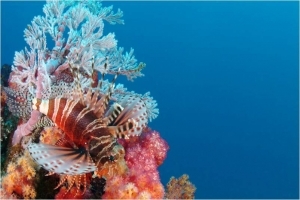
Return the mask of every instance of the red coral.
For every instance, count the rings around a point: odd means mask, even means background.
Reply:
[[[157,167],[162,164],[166,157],[167,151],[169,148],[168,144],[161,138],[158,132],[149,130],[144,131],[140,137],[137,137],[129,141],[123,140],[119,142],[124,146],[126,154],[125,159],[129,169],[129,172],[121,177],[114,177],[108,180],[107,179],[105,194],[101,197],[106,198],[131,198],[129,199],[138,198],[136,199],[145,198],[152,198],[159,199],[163,198],[164,194],[164,189],[161,183]]]

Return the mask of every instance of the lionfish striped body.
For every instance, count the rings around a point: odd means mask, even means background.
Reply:
[[[80,147],[84,147],[92,135],[95,136],[97,135],[102,127],[103,130],[103,124],[100,119],[99,121],[93,112],[87,107],[83,105],[78,101],[76,101],[64,98],[54,98],[56,99],[44,100],[39,100],[35,99],[34,105],[36,110],[38,110],[46,115],[55,122],[57,126],[61,128],[70,140]]]
[[[59,128],[63,130],[65,134],[65,138],[57,143],[58,146],[82,150],[82,154],[85,152],[92,157],[95,162],[104,162],[111,159],[109,153],[117,143],[116,138],[126,138],[128,135],[137,134],[145,124],[141,123],[142,127],[138,125],[137,121],[141,121],[145,120],[145,113],[142,112],[142,115],[138,114],[139,116],[135,119],[136,114],[140,112],[141,109],[145,111],[145,105],[142,105],[143,101],[126,101],[134,105],[128,105],[129,108],[123,110],[123,107],[118,104],[113,104],[111,111],[107,111],[107,116],[97,116],[97,114],[100,109],[92,110],[95,106],[91,105],[87,106],[82,104],[79,100],[75,100],[63,98],[56,98],[48,100],[33,99],[33,108],[48,116]],[[106,107],[103,97],[93,105],[102,104],[102,107]],[[35,146],[40,144],[31,144]],[[76,154],[77,150],[73,152]],[[74,171],[72,174],[76,174]],[[66,172],[67,174],[71,172]]]
[[[117,138],[127,138],[133,135],[137,135],[141,133],[143,127],[145,127],[147,122],[147,111],[145,103],[138,97],[128,95],[122,98],[120,104],[114,103],[109,109],[108,106],[112,94],[113,82],[107,94],[101,95],[97,91],[93,93],[90,89],[85,95],[81,93],[73,95],[70,99],[64,98],[57,98],[45,100],[43,99],[33,99],[33,109],[37,110],[44,114],[49,118],[64,132],[65,136],[57,141],[55,145],[39,143],[32,143],[27,146],[30,153],[35,160],[52,174],[56,173],[61,175],[61,181],[57,187],[61,186],[68,178],[74,176],[73,180],[86,180],[81,177],[90,172],[101,171],[101,167],[105,167],[108,163],[118,159],[125,154],[124,150],[117,142]],[[87,184],[84,183],[84,190]],[[68,190],[73,187],[69,186]]]
[[[92,138],[104,138],[111,143],[115,143],[115,139],[112,134],[108,130],[110,129],[104,124],[102,119],[98,119],[92,110],[87,107],[83,105],[78,101],[64,98],[54,98],[56,99],[44,100],[35,100],[34,104],[35,108],[41,112],[46,115],[56,123],[58,127],[63,130],[66,135],[67,142],[68,140],[75,144],[77,148],[86,149],[90,154],[93,147],[89,147],[90,142]],[[107,145],[113,145],[105,143],[101,145],[102,149]]]

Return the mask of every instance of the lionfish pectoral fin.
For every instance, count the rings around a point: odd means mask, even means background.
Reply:
[[[135,130],[137,126],[137,122],[133,119],[129,119],[125,124],[116,126],[109,126],[107,127],[110,133],[116,138],[130,139],[129,138],[129,136],[135,135],[133,134],[132,134]]]
[[[55,172],[50,171],[44,176],[49,176],[55,174]]]
[[[84,149],[76,149],[68,147],[63,147],[45,144],[39,143],[30,143],[27,148],[31,155],[37,163],[47,170],[55,173],[60,174],[76,175],[95,171],[96,167],[93,161],[88,152]]]
[[[69,176],[61,176],[60,180],[58,184],[54,189],[56,189],[63,185],[65,182],[66,180],[67,182],[67,177]]]

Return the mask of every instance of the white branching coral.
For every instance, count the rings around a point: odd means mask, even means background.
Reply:
[[[78,70],[81,88],[85,91],[98,81],[97,73],[114,75],[117,74],[126,76],[128,80],[132,80],[137,77],[142,76],[141,70],[145,67],[145,63],[138,63],[134,56],[133,48],[128,52],[124,52],[123,48],[117,46],[117,41],[114,33],[109,33],[105,36],[103,32],[105,23],[114,24],[123,24],[122,15],[122,11],[113,12],[113,6],[103,7],[99,1],[91,0],[74,1],[64,0],[48,0],[43,9],[45,16],[36,16],[24,31],[25,42],[30,46],[23,51],[16,52],[10,78],[10,86],[4,90],[8,93],[8,104],[13,113],[25,119],[31,118],[31,99],[35,97],[37,98],[46,99],[58,97],[70,97],[75,88],[73,66]],[[121,85],[116,85],[115,92],[113,95],[114,100],[118,102],[125,95],[134,95],[139,97],[144,101],[147,108],[148,119],[151,120],[158,116],[158,111],[156,102],[148,93],[141,95],[130,92]],[[31,119],[31,123],[28,127],[28,133],[22,133],[22,135],[29,134],[32,127],[33,122],[38,120],[37,115],[35,120]],[[104,80],[100,93],[105,92],[105,87],[106,80]],[[49,43],[52,40],[54,44]]]
[[[118,69],[121,68],[122,73],[130,79],[143,75],[137,70],[133,70],[139,66],[136,60],[133,56],[133,50],[122,56],[123,50],[117,49],[117,42],[113,33],[103,35],[104,24],[104,20],[109,22],[110,24],[123,23],[121,19],[123,14],[119,9],[115,14],[112,10],[112,6],[108,7],[101,7],[101,3],[94,1],[84,1],[80,2],[72,1],[55,1],[49,0],[43,9],[45,16],[35,16],[30,26],[29,24],[24,32],[25,41],[30,45],[30,50],[25,49],[25,52],[21,51],[16,53],[13,70],[15,72],[12,77],[12,80],[28,86],[33,85],[37,85],[39,81],[37,77],[33,77],[36,71],[46,70],[43,74],[50,77],[58,68],[66,63],[75,63],[85,70],[85,73],[91,75],[93,70],[97,70],[101,69],[104,64],[103,60],[107,58],[111,68],[107,73],[115,74]],[[48,49],[47,44],[49,35],[55,43],[52,50]],[[43,80],[51,83],[44,83],[42,90],[47,90],[47,86],[51,85],[53,80]],[[96,60],[94,69],[91,68],[93,57]]]

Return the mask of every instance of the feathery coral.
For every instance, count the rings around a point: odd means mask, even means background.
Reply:
[[[71,65],[78,68],[80,72],[79,77],[81,83],[81,87],[84,91],[92,86],[95,81],[95,71],[105,74],[118,74],[127,76],[131,80],[136,77],[142,76],[141,70],[145,64],[138,64],[131,49],[129,53],[123,52],[123,48],[118,48],[113,34],[103,35],[104,21],[108,21],[110,24],[123,23],[122,13],[119,9],[117,13],[112,12],[112,7],[102,7],[102,4],[96,1],[82,1],[78,2],[66,1],[52,1],[48,0],[43,10],[46,17],[38,16],[34,18],[31,24],[25,30],[25,40],[31,48],[16,53],[9,81],[9,87],[5,88],[8,98],[8,104],[12,112],[17,116],[24,118],[27,123],[20,125],[15,133],[14,140],[14,144],[18,143],[21,137],[30,134],[33,130],[34,124],[38,122],[40,116],[32,115],[31,101],[35,97],[43,99],[48,99],[56,97],[62,97],[69,98],[76,87],[74,84],[74,78],[70,68]],[[151,98],[148,93],[141,98],[146,103],[148,115],[150,120],[156,117],[158,113],[156,106],[156,101]],[[53,49],[49,50],[46,45],[47,37],[49,34],[55,43]],[[118,87],[118,93],[122,93],[122,96],[129,94],[124,87]],[[105,85],[106,81],[101,81],[103,88],[103,93],[105,93]],[[115,94],[115,101],[120,101],[120,95]]]

